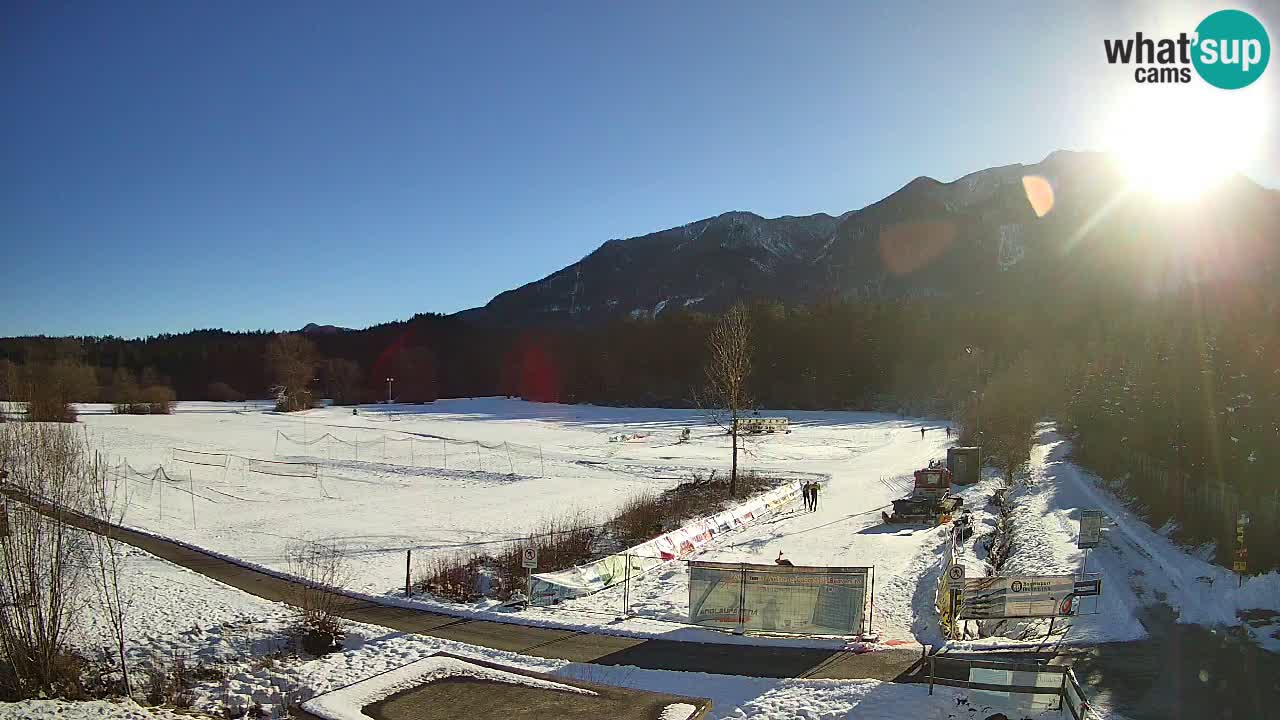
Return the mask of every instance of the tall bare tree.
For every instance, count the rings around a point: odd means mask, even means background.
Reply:
[[[310,408],[312,400],[310,389],[317,363],[317,350],[309,339],[297,334],[278,334],[268,344],[266,354],[268,368],[275,383],[277,410],[288,412]]]
[[[123,545],[117,538],[118,528],[123,525],[128,504],[127,487],[121,487],[126,480],[107,482],[107,465],[100,454],[95,452],[90,455],[87,461],[97,482],[88,490],[89,513],[103,521],[96,532],[85,533],[90,544],[90,570],[105,612],[120,666],[126,696],[131,696],[133,691],[127,658],[126,618],[133,600],[131,586],[122,580],[128,560]]]
[[[358,364],[353,361],[343,358],[333,358],[326,361],[323,365],[324,389],[328,398],[332,399],[334,405],[355,405],[364,401],[368,394],[366,387],[365,376]]]
[[[724,314],[713,328],[708,339],[708,360],[705,367],[706,385],[705,396],[708,403],[717,410],[716,421],[727,428],[732,440],[732,464],[730,478],[730,494],[736,496],[737,490],[740,419],[751,405],[748,383],[752,367],[751,319],[747,310],[742,304],[736,304]]]

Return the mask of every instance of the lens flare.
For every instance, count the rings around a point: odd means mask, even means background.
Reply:
[[[1053,187],[1048,180],[1040,176],[1030,175],[1022,177],[1023,188],[1029,203],[1039,219],[1052,211],[1055,199]]]
[[[1183,200],[1196,197],[1247,165],[1257,152],[1266,134],[1270,112],[1263,90],[1226,93],[1210,88],[1181,86],[1174,88],[1143,87],[1136,90],[1114,109],[1106,130],[1110,149],[1118,158],[1131,190],[1167,200]]]

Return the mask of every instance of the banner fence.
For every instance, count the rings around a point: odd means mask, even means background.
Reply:
[[[669,561],[686,557],[712,541],[716,535],[751,523],[795,501],[800,495],[802,481],[791,481],[732,508],[710,516],[691,521],[679,528],[621,552],[584,565],[559,571],[532,575],[530,584],[531,604],[545,605],[591,594],[633,578]]]
[[[753,631],[813,635],[859,636],[867,632],[869,624],[866,612],[874,569],[870,567],[832,567],[788,566],[690,561],[689,566],[689,620],[691,624],[733,630],[737,632]]]

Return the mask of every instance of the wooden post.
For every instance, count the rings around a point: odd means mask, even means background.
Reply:
[[[934,657],[931,655],[929,658],[929,694],[932,695],[934,687],[934,675],[935,671],[934,662]]]
[[[629,589],[631,577],[631,570],[632,556],[628,553],[625,557],[626,565],[624,576],[623,609],[622,615],[623,619],[629,617]]]
[[[545,464],[542,447],[539,444],[539,455],[541,470],[541,477],[545,477]]]
[[[406,562],[405,585],[405,596],[410,598],[411,594],[411,553],[411,549],[406,549]]]
[[[191,494],[191,500],[192,518],[193,530],[196,526],[196,521],[195,498],[193,476],[191,469],[189,469],[189,491]]]
[[[875,569],[873,565],[871,568],[871,589],[870,606],[866,626],[866,630],[869,632],[873,630],[874,606],[874,591]]]

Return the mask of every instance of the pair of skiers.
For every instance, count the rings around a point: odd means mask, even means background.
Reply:
[[[802,496],[804,500],[805,508],[807,512],[812,512],[816,511],[818,503],[818,498],[820,486],[818,482],[806,482],[802,487]]]

